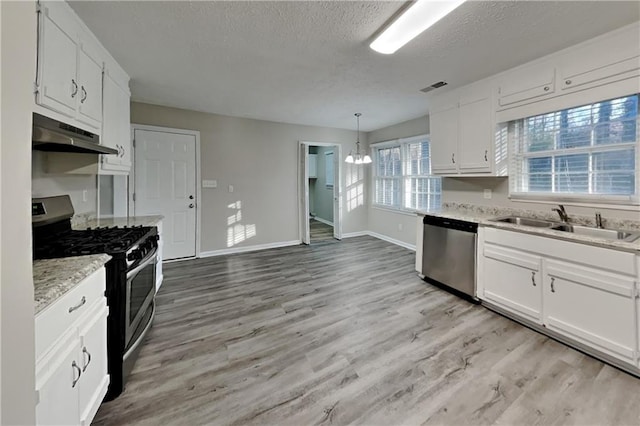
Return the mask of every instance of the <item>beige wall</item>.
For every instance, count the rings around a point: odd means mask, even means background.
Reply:
[[[1,15],[1,60],[2,64],[1,87],[1,117],[0,170],[1,207],[0,286],[2,293],[0,300],[0,368],[1,379],[0,394],[1,424],[35,424],[35,391],[34,296],[32,276],[31,241],[31,136],[33,97],[33,84],[35,76],[36,35],[35,2],[15,2],[1,1],[0,5]]]
[[[131,108],[131,123],[197,130],[201,132],[201,179],[217,179],[218,187],[214,189],[203,188],[200,202],[202,217],[201,246],[202,252],[299,240],[298,195],[298,141],[334,143],[343,146],[343,156],[354,147],[356,136],[354,131],[279,123],[211,114],[133,102]],[[356,178],[355,166],[343,164],[342,186],[345,205],[343,217],[343,233],[365,231],[367,223],[367,207],[364,193],[357,197],[357,190],[362,190],[364,177]],[[255,229],[255,235],[237,243],[230,243],[227,238],[230,228],[227,218],[236,212],[227,206],[241,201],[242,219],[239,225]],[[234,185],[234,193],[228,193],[228,185]]]
[[[415,246],[416,236],[416,220],[415,215],[407,213],[403,213],[371,207],[368,216],[368,230],[399,241],[411,246]],[[384,141],[429,133],[429,124],[427,115],[368,133],[367,137],[371,144]],[[371,187],[371,178],[368,176],[368,186]]]

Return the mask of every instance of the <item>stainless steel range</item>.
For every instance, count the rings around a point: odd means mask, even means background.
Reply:
[[[106,265],[106,294],[109,311],[107,326],[107,347],[110,384],[106,399],[110,400],[118,396],[124,389],[126,378],[132,369],[140,349],[140,344],[151,325],[155,308],[154,304],[158,242],[157,227],[100,228],[83,230],[72,230],[70,220],[74,212],[69,196],[32,199],[33,252],[36,259],[58,258],[103,253],[110,254],[112,258]]]

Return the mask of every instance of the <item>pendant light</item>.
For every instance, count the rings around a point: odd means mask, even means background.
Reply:
[[[362,114],[360,113],[354,113],[357,120],[357,131],[356,152],[354,156],[353,151],[351,151],[345,160],[346,163],[363,164],[368,164],[372,162],[371,157],[367,154],[363,154],[365,155],[360,154],[359,129],[359,119]]]

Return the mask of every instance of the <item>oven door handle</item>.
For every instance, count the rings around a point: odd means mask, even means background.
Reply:
[[[131,279],[131,277],[133,277],[141,270],[147,266],[153,261],[155,260],[158,248],[159,247],[155,247],[153,251],[143,259],[139,265],[135,268],[127,273],[127,280]]]

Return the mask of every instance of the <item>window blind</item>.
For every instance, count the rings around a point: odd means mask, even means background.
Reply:
[[[386,142],[374,147],[374,205],[383,206],[403,210],[430,210],[440,206],[441,198],[441,181],[440,177],[431,176],[430,147],[427,135]]]
[[[511,194],[584,199],[603,201],[638,201],[638,135],[640,127],[638,117],[638,94],[549,113],[514,121],[510,125],[514,140],[511,167],[512,173]]]

